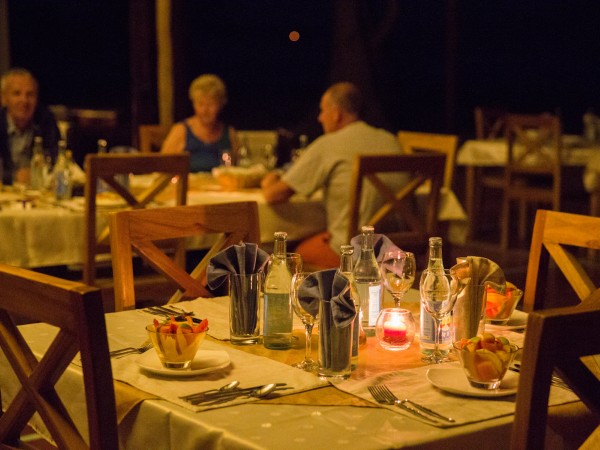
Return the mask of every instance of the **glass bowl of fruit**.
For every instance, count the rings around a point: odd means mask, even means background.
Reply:
[[[196,354],[200,344],[205,338],[208,327],[208,321],[205,319],[199,322],[195,322],[189,315],[181,318],[172,317],[162,322],[155,319],[154,322],[146,327],[150,339],[163,366],[169,369],[185,369],[189,368],[193,359]]]
[[[458,356],[464,371],[471,386],[483,389],[496,389],[500,386],[501,382],[520,347],[510,343],[504,336],[495,336],[490,333],[483,333],[483,335],[474,337],[468,339],[464,338],[453,343],[454,349]]]
[[[503,293],[491,286],[486,286],[486,318],[488,322],[499,325],[503,325],[507,323],[523,295],[523,291],[517,288],[514,284],[507,282],[505,292]]]

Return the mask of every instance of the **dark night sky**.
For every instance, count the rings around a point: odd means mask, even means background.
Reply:
[[[457,0],[457,16],[455,130],[445,130],[445,14],[442,1],[405,0],[400,2],[400,18],[385,48],[386,60],[380,67],[378,88],[391,128],[433,131],[454,131],[464,136],[472,133],[472,107],[477,104],[500,105],[519,112],[561,111],[567,132],[581,132],[581,116],[588,107],[600,108],[600,47],[599,43],[600,5],[597,1]],[[331,2],[324,0],[292,0],[210,1],[184,2],[187,21],[181,25],[188,46],[185,78],[190,80],[202,72],[216,72],[226,80],[230,91],[228,118],[239,128],[297,127],[315,117],[319,96],[329,82],[329,58],[331,50]],[[9,0],[12,63],[30,68],[40,78],[45,102],[99,108],[117,108],[127,112],[130,91],[129,68],[128,5],[123,1],[61,0]],[[300,31],[300,41],[289,42],[288,33],[293,30]]]

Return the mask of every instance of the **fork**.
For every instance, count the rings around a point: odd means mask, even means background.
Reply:
[[[111,357],[119,358],[131,354],[141,354],[153,347],[153,343],[147,340],[139,347],[127,347],[112,351],[109,353]]]
[[[440,424],[440,422],[407,405],[400,400],[396,398],[394,394],[384,385],[375,385],[367,387],[373,397],[378,403],[390,405],[394,405],[414,415],[430,422],[434,424]]]

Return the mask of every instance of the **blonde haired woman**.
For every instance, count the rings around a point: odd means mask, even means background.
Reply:
[[[185,151],[189,152],[191,160],[190,167],[191,172],[206,172],[219,165],[232,163],[237,149],[237,139],[234,128],[227,126],[220,120],[220,114],[227,101],[227,93],[225,84],[218,76],[211,74],[203,74],[191,82],[189,89],[189,96],[194,109],[194,115],[173,125],[161,148],[162,153],[177,153]]]

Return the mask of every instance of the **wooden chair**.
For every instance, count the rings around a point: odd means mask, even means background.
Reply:
[[[527,205],[549,204],[553,210],[557,211],[561,208],[562,185],[561,140],[561,124],[559,118],[548,114],[534,115],[523,115],[507,114],[506,119],[506,134],[508,149],[507,161],[504,172],[503,195],[501,218],[501,248],[508,249],[511,226],[511,207],[513,202],[517,202],[519,207],[518,220],[518,237],[521,242],[525,240],[527,232],[528,210]]]
[[[59,448],[118,449],[117,425],[114,389],[101,296],[99,290],[78,282],[69,281],[15,267],[0,264],[0,346],[22,387],[0,418],[0,442],[9,445],[17,444],[22,431],[36,411],[39,415]],[[66,407],[54,386],[79,351],[80,353],[87,410],[89,433],[87,442],[76,429]],[[22,320],[47,323],[58,328],[58,333],[40,360],[27,344],[15,322],[15,316]]]
[[[549,285],[548,268],[552,259],[574,291],[578,299],[583,300],[596,290],[598,286],[574,254],[574,248],[592,249],[596,250],[600,249],[600,217],[596,217],[560,212],[544,210],[537,210],[530,249],[523,301],[523,307],[526,312],[547,308],[549,296]]]
[[[189,156],[186,152],[181,154],[90,154],[86,156],[85,163],[86,180],[85,191],[85,218],[84,231],[85,237],[83,275],[83,281],[89,285],[96,285],[97,255],[110,253],[108,224],[101,230],[97,230],[97,188],[100,179],[114,190],[114,195],[123,200],[123,205],[133,209],[140,209],[146,207],[156,200],[158,195],[172,186],[174,180],[176,185],[171,197],[178,206],[186,203],[189,168]],[[132,193],[127,186],[119,183],[119,176],[134,174],[155,174],[159,175],[152,185],[139,194]],[[177,259],[183,262],[184,254],[184,249],[180,248],[177,254]]]
[[[596,424],[600,423],[600,380],[595,360],[586,356],[600,354],[600,340],[597,335],[600,321],[600,290],[577,306],[536,311],[529,314],[523,352],[516,403],[516,412],[512,429],[511,448],[516,450],[545,449],[545,437],[551,376],[554,370],[568,384],[595,417]]]
[[[466,169],[477,172],[474,175],[477,184],[473,190],[472,204],[470,217],[481,217],[482,205],[482,198],[484,194],[489,195],[495,195],[486,191],[496,191],[497,195],[501,197],[501,191],[504,185],[504,168],[500,167],[476,167]],[[493,140],[505,137],[505,131],[507,110],[502,109],[477,106],[474,110],[476,137],[479,140]],[[471,226],[474,232],[476,227],[472,222]]]
[[[232,203],[210,204],[139,210],[121,211],[112,215],[110,226],[113,271],[115,283],[115,310],[131,309],[135,307],[135,295],[133,287],[132,249],[157,271],[169,280],[178,291],[167,303],[175,302],[185,298],[193,298],[201,296],[211,296],[203,284],[209,260],[222,249],[242,241],[260,244],[258,209],[256,202],[236,202]],[[194,236],[208,237],[212,235],[214,242],[202,260],[190,274],[186,272],[185,267],[170,258],[156,245],[160,240],[187,238]]]
[[[384,233],[397,245],[404,249],[419,252],[427,247],[428,238],[437,234],[438,229],[438,208],[441,188],[443,183],[446,156],[428,153],[419,154],[381,155],[358,155],[355,160],[351,185],[349,225],[347,243],[358,233],[362,225],[373,225],[377,232]],[[360,207],[366,188],[375,189],[383,204],[373,216],[368,218],[360,218]],[[401,172],[407,176],[407,180],[397,189],[391,189],[384,178],[392,173],[399,177]],[[424,200],[415,194],[425,181],[429,181],[430,187]],[[365,180],[369,182],[369,187]]]
[[[155,125],[140,125],[138,128],[138,136],[139,142],[138,147],[141,153],[146,153],[159,152],[164,141],[169,131],[169,127],[157,124]]]
[[[478,106],[474,108],[475,133],[478,140],[490,140],[505,137],[505,124],[507,112],[506,110],[499,108],[493,108]]]
[[[443,153],[446,157],[444,179],[443,186],[448,189],[452,188],[453,177],[456,157],[457,139],[456,135],[437,134],[406,131],[401,130],[397,133],[398,139],[401,145],[406,153],[412,153],[425,151]]]

